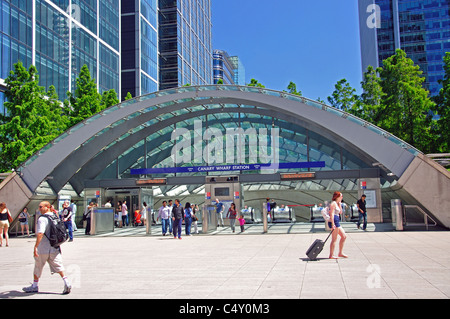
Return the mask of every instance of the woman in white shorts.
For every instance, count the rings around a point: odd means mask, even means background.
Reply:
[[[3,202],[1,203],[0,204],[0,247],[4,246],[3,245],[3,236],[5,237],[6,241],[6,247],[10,246],[9,245],[8,240],[9,240],[8,231],[10,225],[8,219],[9,211],[6,206],[7,205]]]

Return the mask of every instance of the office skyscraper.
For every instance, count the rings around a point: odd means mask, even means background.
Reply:
[[[434,95],[438,94],[441,85],[437,82],[444,77],[443,62],[443,57],[450,49],[450,1],[444,0],[359,0],[360,29],[362,62],[363,73],[370,64],[375,67],[382,66],[382,61],[395,53],[395,49],[402,49],[421,69],[426,79],[424,86]]]
[[[20,60],[27,69],[31,64],[36,66],[40,76],[40,85],[47,88],[53,84],[56,88],[60,100],[65,100],[67,91],[75,90],[75,81],[84,63],[88,66],[92,77],[96,79],[100,93],[113,88],[122,100],[129,91],[133,96],[137,96],[163,89],[185,85],[213,84],[212,76],[211,5],[210,0],[38,0],[23,1],[0,0],[0,91],[5,91],[4,80],[13,68],[13,64]],[[0,113],[3,112],[4,93],[0,92]]]
[[[54,85],[61,101],[65,99],[67,90],[73,91],[76,85],[75,80],[84,64],[88,66],[92,77],[97,80],[99,93],[114,88],[119,94],[120,90],[120,82],[119,78],[120,70],[120,21],[119,17],[120,7],[120,0],[71,0],[47,1],[43,0],[25,1],[16,1],[0,0],[1,13],[0,18],[0,54],[1,58],[0,73],[0,83],[4,84],[4,80],[13,68],[13,64],[20,60],[27,69],[31,64],[36,66],[39,74],[40,84],[48,89],[50,85]],[[3,108],[4,93],[0,93],[0,102]]]
[[[159,61],[160,73],[159,77],[160,81],[159,86],[161,90],[174,87],[182,86],[187,84],[196,85],[213,83],[212,61],[211,10],[211,4],[210,0],[159,0],[159,47],[160,57]]]
[[[133,97],[156,91],[158,90],[158,17],[157,0],[140,0],[136,1],[122,0],[122,14],[121,12],[122,26],[121,32],[122,46],[121,58],[122,64],[122,98],[124,98],[129,91]]]
[[[238,56],[234,56],[230,57],[226,51],[220,50],[214,50],[213,57],[213,70],[214,84],[217,84],[220,79],[223,81],[223,84],[230,84],[245,85],[245,70],[243,65]]]

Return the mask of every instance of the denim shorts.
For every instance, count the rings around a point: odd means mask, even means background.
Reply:
[[[340,219],[338,215],[334,215],[334,223],[336,227],[340,227],[341,226],[340,223]],[[332,228],[332,224],[333,223],[329,222],[328,223],[329,228]]]

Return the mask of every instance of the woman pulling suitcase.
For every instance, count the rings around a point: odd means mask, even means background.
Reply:
[[[343,249],[345,241],[347,237],[345,232],[343,228],[340,224],[340,220],[339,216],[341,212],[341,202],[343,197],[342,193],[337,191],[333,193],[332,202],[329,210],[330,214],[330,220],[327,225],[333,230],[338,230],[332,232],[332,237],[330,245],[330,252],[329,259],[336,259],[339,257],[347,258],[348,256],[343,253]],[[334,256],[334,250],[336,245],[338,234],[341,238],[339,244],[339,252],[338,257]]]

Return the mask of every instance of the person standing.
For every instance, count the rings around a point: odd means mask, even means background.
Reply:
[[[169,226],[168,224],[169,230],[169,234],[172,235],[173,229],[173,221],[171,217],[172,216],[173,202],[171,199],[168,201],[169,215]]]
[[[194,227],[194,231],[197,235],[199,233],[198,230],[198,219],[197,215],[196,215],[199,210],[199,208],[197,204],[192,204],[191,206],[193,214],[192,217]]]
[[[1,203],[0,204],[0,247],[2,247],[3,243],[3,236],[5,237],[6,243],[6,247],[10,246],[9,245],[9,239],[8,230],[10,225],[9,220],[12,218],[8,218],[11,216],[9,211],[6,205],[7,204],[3,202]]]
[[[29,226],[29,220],[30,216],[28,212],[28,208],[26,206],[21,213],[19,215],[19,220],[21,227],[22,236],[24,236],[24,228],[25,228],[27,232],[27,236],[30,237]]]
[[[143,221],[143,225],[145,226],[147,221],[147,214],[148,210],[147,208],[148,206],[146,202],[143,202],[143,205],[141,211],[141,220]]]
[[[169,224],[170,217],[170,210],[168,206],[167,205],[167,201],[164,200],[161,207],[159,209],[157,219],[161,218],[162,228],[162,232],[163,236],[165,236],[167,231],[167,228]]]
[[[71,202],[70,207],[72,210],[72,225],[73,231],[77,231],[76,219],[77,207],[77,206],[74,200],[72,198]]]
[[[357,228],[360,229],[360,225],[363,219],[363,230],[366,230],[367,224],[367,217],[366,200],[366,196],[364,193],[358,201],[357,200],[357,204],[359,215],[359,220],[358,218]]]
[[[340,220],[339,216],[341,211],[341,202],[343,197],[342,193],[337,191],[333,193],[332,202],[329,210],[330,212],[330,220],[328,223],[329,228],[332,229],[332,234],[330,246],[330,252],[329,259],[336,259],[339,257],[342,257],[347,258],[348,256],[343,253],[344,244],[346,239],[346,234],[344,230],[340,224]],[[341,238],[339,244],[339,253],[337,258],[334,254],[334,251],[337,240],[338,234]]]
[[[172,209],[173,230],[174,239],[178,236],[179,239],[181,239],[181,233],[183,216],[184,214],[182,206],[180,205],[180,201],[176,198],[175,203],[175,204]]]
[[[69,234],[69,242],[72,242],[73,240],[73,235],[72,216],[73,215],[69,200],[65,200],[62,207],[63,208],[60,214],[61,218],[65,225],[68,230]]]
[[[123,227],[128,226],[128,209],[126,204],[126,200],[124,200],[124,201],[121,208],[122,210],[122,221]]]
[[[86,222],[85,235],[90,235],[91,225],[91,217],[95,206],[94,202],[90,202],[89,206],[86,209],[83,215],[83,220],[87,221]]]
[[[33,274],[33,284],[28,287],[24,287],[23,291],[27,293],[36,293],[39,291],[38,287],[39,279],[42,274],[43,268],[47,262],[50,267],[51,273],[58,273],[64,281],[64,287],[63,294],[69,294],[71,291],[71,286],[67,277],[65,276],[63,262],[61,254],[61,249],[52,247],[47,237],[50,236],[49,218],[45,217],[40,217],[37,222],[36,237],[36,242],[34,248],[34,253],[35,264]],[[39,209],[42,215],[52,215],[50,202],[44,201],[39,204]]]
[[[192,210],[191,205],[188,201],[185,205],[184,212],[185,230],[186,237],[187,236],[191,236],[191,232],[192,216]]]
[[[228,218],[230,221],[230,226],[233,233],[235,233],[235,224],[237,216],[237,212],[236,207],[234,202],[232,203],[231,203],[230,207],[228,210],[226,218]]]
[[[221,227],[224,227],[223,216],[224,208],[224,204],[222,202],[221,203],[217,197],[216,200],[216,204],[217,222],[217,227],[219,227],[219,220],[221,223]]]

